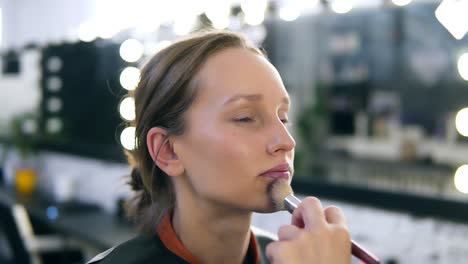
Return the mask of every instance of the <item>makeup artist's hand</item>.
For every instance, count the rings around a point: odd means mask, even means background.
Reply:
[[[338,207],[330,207],[323,209],[319,200],[314,197],[307,197],[293,213],[292,224],[283,226],[279,229],[278,233],[279,241],[270,243],[266,249],[266,253],[271,263],[276,264],[282,263],[333,264],[347,264],[351,263],[351,244],[346,222],[343,212]]]

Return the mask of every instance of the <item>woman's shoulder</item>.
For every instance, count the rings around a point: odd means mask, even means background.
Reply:
[[[158,236],[146,236],[140,235],[115,247],[109,249],[97,255],[86,264],[129,264],[152,263],[180,263],[180,258],[165,248],[160,240]]]

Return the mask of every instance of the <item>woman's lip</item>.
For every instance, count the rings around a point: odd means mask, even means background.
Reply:
[[[269,171],[265,173],[260,174],[262,175],[261,176],[270,178],[275,179],[284,179],[289,180],[290,178],[290,171]]]
[[[263,176],[275,179],[290,179],[291,174],[291,170],[289,165],[288,163],[284,163],[276,166],[260,174],[262,176]]]
[[[261,173],[261,175],[272,172],[289,172],[291,171],[290,167],[288,163],[285,163],[278,165],[268,170]]]

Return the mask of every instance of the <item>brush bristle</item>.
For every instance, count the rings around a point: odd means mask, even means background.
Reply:
[[[284,180],[277,180],[272,184],[271,189],[271,198],[274,205],[277,210],[286,210],[284,203],[284,199],[289,195],[294,193],[288,181]]]

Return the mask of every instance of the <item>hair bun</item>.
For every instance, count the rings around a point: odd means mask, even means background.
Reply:
[[[144,189],[144,187],[140,171],[137,167],[133,167],[132,171],[131,172],[131,178],[129,184],[134,191],[139,191]]]

